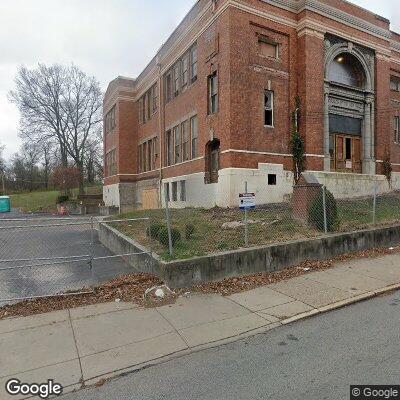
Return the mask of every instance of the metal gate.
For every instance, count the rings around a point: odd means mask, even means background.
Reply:
[[[21,300],[63,295],[71,295],[92,292],[95,285],[111,280],[121,275],[126,275],[136,272],[127,261],[132,254],[113,254],[98,241],[98,226],[101,221],[95,218],[47,218],[33,217],[21,219],[0,219],[0,306],[9,303],[13,303]],[[128,226],[132,224],[142,224],[145,231],[149,222],[149,218],[106,221],[115,226]],[[141,253],[146,253],[148,249],[144,249]]]

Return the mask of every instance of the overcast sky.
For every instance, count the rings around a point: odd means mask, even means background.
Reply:
[[[119,75],[136,77],[195,2],[194,0],[15,0],[0,0],[0,144],[5,144],[8,157],[17,151],[19,143],[17,136],[19,115],[14,105],[10,104],[7,99],[7,94],[14,86],[14,80],[18,67],[22,64],[32,68],[39,62],[50,64],[57,63],[68,64],[72,62],[90,74],[95,75],[105,90],[109,81]],[[392,28],[400,32],[400,23],[399,0],[354,0],[353,2],[392,20]]]

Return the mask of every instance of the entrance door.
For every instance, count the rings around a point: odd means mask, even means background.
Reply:
[[[339,172],[345,172],[362,173],[361,150],[361,139],[359,136],[338,134],[333,134],[332,140],[334,144],[334,150],[331,154],[331,161],[333,169]]]

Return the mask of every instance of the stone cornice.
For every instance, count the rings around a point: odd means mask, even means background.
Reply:
[[[203,25],[197,34],[191,34],[195,26],[199,24],[201,20],[214,4],[210,0],[199,12],[193,20],[175,41],[170,43],[173,33],[157,54],[139,76],[136,88],[138,99],[156,80],[158,75],[156,62],[162,63],[189,37],[193,42],[224,12],[230,7],[233,7],[284,25],[296,28],[300,36],[306,34],[310,34],[322,36],[322,32],[329,32],[335,34],[340,34],[335,29],[331,28],[316,21],[312,24],[308,23],[304,23],[304,20],[297,22],[293,19],[269,12],[262,11],[249,4],[244,1],[238,0],[227,0],[221,7],[217,8],[210,18],[201,23]],[[313,12],[322,16],[389,42],[391,38],[391,33],[389,29],[385,29],[379,26],[319,1],[320,0],[260,0],[275,7],[282,9],[298,14],[305,10]],[[360,44],[364,43],[381,52],[386,53],[388,49],[368,41],[357,40]],[[391,40],[390,44],[393,49],[400,52],[400,43]],[[166,65],[162,65],[161,73],[164,73],[169,66],[175,61],[173,60]],[[305,28],[311,28],[311,31]],[[191,46],[188,43],[186,47]]]
[[[385,29],[336,8],[328,5],[317,0],[261,0],[264,2],[297,14],[305,10],[310,11],[334,20],[336,21],[381,38],[387,40],[391,38],[391,33],[389,29]]]

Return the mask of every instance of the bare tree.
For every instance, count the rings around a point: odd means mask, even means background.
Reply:
[[[96,138],[101,131],[102,111],[102,94],[99,84],[94,77],[89,76],[75,66],[65,67],[59,65],[47,66],[39,64],[37,69],[30,70],[25,67],[21,67],[15,80],[16,90],[9,93],[9,99],[18,106],[21,116],[21,136],[27,138],[32,142],[41,142],[56,141],[61,159],[61,166],[68,169],[69,157],[80,172],[79,189],[82,194],[84,187],[84,170],[86,147],[91,138]]]
[[[55,138],[58,142],[62,160],[62,165],[68,167],[67,144],[67,128],[68,120],[63,106],[65,89],[66,73],[65,68],[59,65],[55,65],[48,67],[40,63],[37,69],[30,70],[24,66],[19,69],[18,74],[15,80],[16,90],[9,93],[9,99],[18,106],[21,116],[21,131],[23,135],[29,136],[32,141],[45,138]]]
[[[38,168],[38,163],[40,159],[40,150],[38,144],[34,143],[24,143],[21,148],[21,152],[27,172],[27,176],[29,187],[29,192],[34,190],[35,181],[36,177],[39,177]]]
[[[77,168],[81,172],[81,177],[79,181],[79,191],[81,195],[84,191],[84,169],[85,155],[87,152],[87,145],[94,142],[101,132],[102,112],[102,94],[99,84],[94,77],[90,77],[73,65],[69,70],[66,91],[66,100],[64,104],[65,110],[67,133],[67,149],[68,153],[74,161]]]

